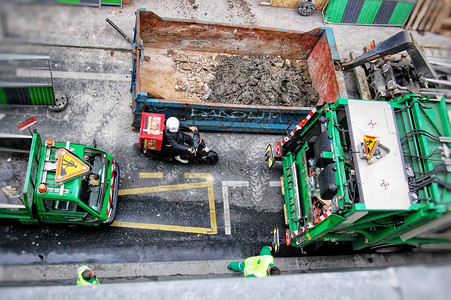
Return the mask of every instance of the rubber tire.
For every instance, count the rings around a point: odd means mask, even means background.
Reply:
[[[211,150],[210,150],[208,154],[207,153],[206,161],[208,165],[213,165],[217,163],[219,159],[219,157],[217,153],[215,151]]]
[[[299,14],[301,14],[303,16],[309,16],[313,14],[315,10],[316,5],[315,4],[312,0],[300,0],[298,3],[297,7]]]
[[[414,247],[414,246],[407,244],[388,244],[386,245],[382,245],[371,248],[374,252],[380,254],[395,253],[406,252],[411,251]]]
[[[48,106],[49,110],[53,111],[54,112],[60,112],[66,109],[68,104],[68,101],[66,95],[62,93],[55,93],[55,105]]]

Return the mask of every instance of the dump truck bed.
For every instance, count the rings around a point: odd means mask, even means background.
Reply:
[[[27,171],[30,148],[31,149],[32,137],[30,136],[5,134],[0,134],[0,208],[25,208],[23,200],[23,188]]]
[[[334,68],[333,60],[339,59],[331,29],[317,28],[305,33],[301,32],[262,28],[233,26],[167,19],[162,19],[152,12],[138,10],[135,29],[132,84],[134,123],[135,129],[139,128],[140,114],[145,111],[150,112],[164,111],[165,115],[178,117],[187,123],[198,125],[201,129],[264,132],[282,132],[310,111],[309,107],[327,102],[333,102],[340,97],[347,97],[342,73]],[[215,90],[213,82],[218,86],[222,80],[217,75],[220,65],[231,56],[238,57],[237,68],[241,67],[240,59],[279,59],[282,68],[287,64],[295,70],[299,69],[308,87],[318,95],[312,102],[293,102],[283,106],[276,99],[264,101],[264,105],[251,99],[246,103],[230,103],[230,99],[223,99]],[[257,78],[256,87],[250,94],[260,93],[259,86],[268,81],[264,78]],[[238,94],[246,91],[242,81],[238,86],[230,86],[230,89],[236,89]],[[304,90],[298,94],[310,94],[310,90]],[[271,68],[270,78],[276,76]],[[295,76],[288,76],[285,81],[289,81]],[[283,86],[284,77],[278,82]],[[284,94],[284,89],[279,94]]]

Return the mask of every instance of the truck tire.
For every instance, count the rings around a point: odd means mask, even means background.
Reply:
[[[314,2],[314,0],[300,0],[298,3],[297,7],[299,14],[301,14],[303,16],[308,16],[312,15],[314,11],[316,6]]]
[[[62,93],[56,92],[55,95],[55,105],[48,106],[49,110],[53,111],[54,112],[60,112],[67,108],[68,102],[66,95]]]
[[[385,245],[381,245],[375,246],[371,248],[375,253],[382,254],[391,253],[408,252],[415,248],[413,245],[407,244],[383,244]]]

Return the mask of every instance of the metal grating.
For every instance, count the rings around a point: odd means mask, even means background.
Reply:
[[[325,21],[327,22],[336,23],[340,23],[347,5],[348,0],[330,0],[328,4],[325,17]]]
[[[370,1],[365,1],[364,5],[361,10],[361,12],[357,21],[358,24],[373,24],[382,2],[381,0],[374,0]]]
[[[364,7],[365,0],[348,0],[348,2],[341,21],[343,23],[356,23],[359,16],[361,12],[363,5]]]
[[[396,24],[404,24],[407,20],[413,9],[415,5],[415,3],[403,2],[398,2],[389,21],[389,24],[395,25]]]
[[[0,54],[0,104],[21,105],[54,105],[55,101],[50,57],[46,56],[19,55],[11,54]]]
[[[374,21],[374,24],[388,24],[390,19],[397,4],[397,2],[395,1],[383,1],[378,12]]]
[[[330,0],[326,8],[324,16],[324,22],[329,23],[366,24],[389,25],[398,25],[403,26],[411,13],[416,2],[416,0],[405,0],[401,1],[397,0]]]

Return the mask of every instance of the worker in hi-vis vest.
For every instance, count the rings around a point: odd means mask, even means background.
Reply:
[[[78,269],[77,286],[90,285],[98,285],[100,284],[98,279],[95,274],[95,272],[88,266],[86,265],[79,268]]]
[[[271,275],[280,275],[280,270],[274,266],[274,259],[271,253],[271,246],[264,246],[261,251],[259,256],[248,257],[245,261],[241,262],[232,262],[228,265],[228,269],[238,272],[243,272],[245,277],[263,277]]]

